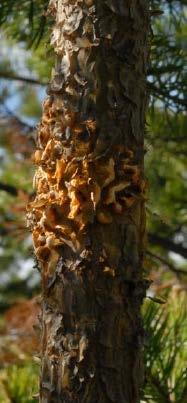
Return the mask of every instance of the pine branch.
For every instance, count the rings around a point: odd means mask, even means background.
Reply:
[[[169,91],[165,90],[162,89],[157,87],[152,83],[148,82],[148,87],[151,91],[152,92],[159,95],[163,98],[165,98],[170,100],[177,104],[182,106],[187,107],[187,100],[179,98],[178,96],[171,95]]]
[[[1,122],[1,118],[4,119],[8,119],[8,118],[12,120],[12,122],[14,122],[18,124],[24,129],[30,132],[31,132],[35,131],[36,127],[31,125],[27,122],[23,121],[19,116],[17,116],[4,102],[2,106],[4,110],[4,114],[3,112],[1,116],[0,114],[0,124]]]
[[[171,263],[159,255],[156,254],[151,252],[152,251],[147,250],[146,253],[148,255],[154,259],[159,261],[164,264],[163,265],[168,267],[170,271],[171,271],[177,275],[182,274],[183,274],[187,275],[187,271],[182,269],[178,269]]]
[[[165,403],[171,403],[171,401],[169,395],[165,389],[161,384],[159,380],[154,376],[151,374],[150,373],[148,380],[149,378],[149,381],[157,390],[159,394],[162,399],[162,402]]]
[[[15,186],[6,184],[2,182],[0,182],[0,190],[4,191],[8,193],[13,196],[17,196],[18,195],[18,191],[16,187]]]
[[[171,239],[167,238],[164,238],[156,234],[152,233],[148,233],[148,238],[151,244],[158,245],[159,245],[165,249],[166,249],[169,251],[171,251],[180,255],[184,257],[185,258],[187,258],[187,248],[185,248],[182,244],[178,244],[174,243]]]
[[[20,76],[18,75],[12,74],[8,72],[0,72],[0,78],[7,80],[18,81],[23,82],[27,84],[37,85],[42,86],[46,86],[47,84],[47,82],[43,82],[39,80],[33,78]]]
[[[180,73],[183,67],[184,66],[180,65],[166,64],[168,65],[160,66],[161,67],[156,66],[152,66],[148,71],[148,75],[160,76],[161,74],[165,74],[177,72],[178,70]]]

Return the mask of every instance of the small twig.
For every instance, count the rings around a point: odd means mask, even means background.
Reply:
[[[4,103],[3,104],[3,108],[5,112],[3,113],[6,113],[8,118],[9,117],[12,118],[12,121],[14,118],[15,122],[16,122],[23,127],[30,131],[34,131],[36,128],[35,126],[31,126],[31,125],[24,121],[18,116]],[[6,119],[6,116],[5,117]]]
[[[16,187],[12,185],[6,184],[2,182],[0,182],[0,191],[2,190],[12,195],[12,196],[16,196],[18,195],[18,191]]]
[[[184,245],[180,243],[176,243],[169,238],[163,237],[154,233],[149,232],[148,235],[148,239],[150,243],[154,245],[158,245],[162,247],[163,248],[176,253],[182,256],[186,259],[187,259],[187,248],[183,246]]]
[[[146,252],[147,256],[148,255],[154,259],[159,261],[165,265],[163,266],[166,266],[173,272],[177,275],[182,274],[183,274],[187,275],[187,271],[182,269],[177,269],[173,264],[169,262],[165,259],[159,255],[155,254],[148,250]]]
[[[46,86],[47,84],[46,82],[42,82],[36,79],[28,77],[25,77],[13,74],[6,72],[0,72],[0,76],[2,79],[14,81],[18,81],[23,82],[27,84],[37,85],[42,86]]]
[[[160,94],[161,97],[166,98],[170,100],[179,105],[186,107],[187,105],[187,101],[184,99],[179,98],[178,96],[172,95],[166,90],[164,90],[155,86],[153,83],[149,82],[148,83],[148,87],[149,89],[157,94]]]

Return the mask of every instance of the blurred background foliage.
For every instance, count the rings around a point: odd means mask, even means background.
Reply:
[[[187,321],[186,317],[187,265],[187,212],[186,208],[187,196],[187,148],[186,135],[187,131],[186,106],[187,73],[185,68],[187,52],[187,28],[186,21],[187,13],[187,0],[151,0],[150,5],[152,18],[151,47],[151,61],[148,71],[148,89],[150,96],[150,105],[147,114],[145,149],[145,168],[148,181],[147,214],[148,239],[145,260],[145,274],[152,282],[143,307],[143,314],[146,332],[145,337],[145,355],[146,373],[145,386],[142,392],[142,402],[161,403],[185,403],[187,394],[187,376],[186,372],[187,352]],[[46,15],[48,0],[1,0],[0,5],[0,153],[0,401],[5,403],[14,402],[25,403],[34,401],[33,395],[38,389],[38,357],[33,363],[33,355],[38,354],[38,326],[37,319],[40,314],[38,300],[40,276],[33,255],[31,237],[26,227],[25,218],[25,207],[32,195],[32,180],[34,169],[32,161],[32,154],[35,147],[36,127],[41,115],[41,108],[54,59],[49,38],[52,23]]]

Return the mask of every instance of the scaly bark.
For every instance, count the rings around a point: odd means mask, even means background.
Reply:
[[[37,195],[29,207],[28,218],[32,229],[35,251],[41,267],[43,289],[42,338],[42,367],[40,397],[40,402],[95,403],[135,403],[139,401],[139,391],[142,380],[142,344],[143,332],[140,313],[140,308],[147,284],[143,279],[142,268],[144,245],[145,219],[144,207],[145,185],[143,170],[145,111],[147,101],[146,90],[146,72],[148,61],[148,45],[149,21],[148,0],[50,0],[48,12],[55,20],[52,42],[56,56],[56,62],[44,107],[42,120],[38,132],[38,148],[35,154],[35,161],[38,167],[34,180]]]

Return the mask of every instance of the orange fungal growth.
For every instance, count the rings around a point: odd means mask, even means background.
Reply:
[[[64,177],[64,173],[66,168],[66,164],[63,158],[59,159],[58,159],[56,163],[56,168],[55,173],[54,177],[55,176],[58,188],[59,188],[60,183],[63,177]]]
[[[43,268],[51,272],[59,257],[59,246],[65,245],[75,251],[79,249],[85,234],[87,225],[96,221],[101,224],[107,225],[126,210],[132,207],[137,198],[145,196],[145,182],[142,177],[141,170],[134,162],[134,152],[122,146],[116,146],[114,156],[106,156],[106,158],[92,158],[94,140],[97,127],[96,121],[89,119],[79,123],[76,113],[65,109],[61,98],[57,97],[54,101],[47,99],[43,105],[43,117],[38,129],[38,147],[34,155],[34,162],[38,166],[33,181],[36,194],[35,200],[28,204],[28,219],[29,225],[33,232],[33,241],[36,254]]]
[[[42,155],[42,150],[38,150],[40,149],[36,150],[33,157],[33,161],[36,165],[39,164],[40,164]]]

